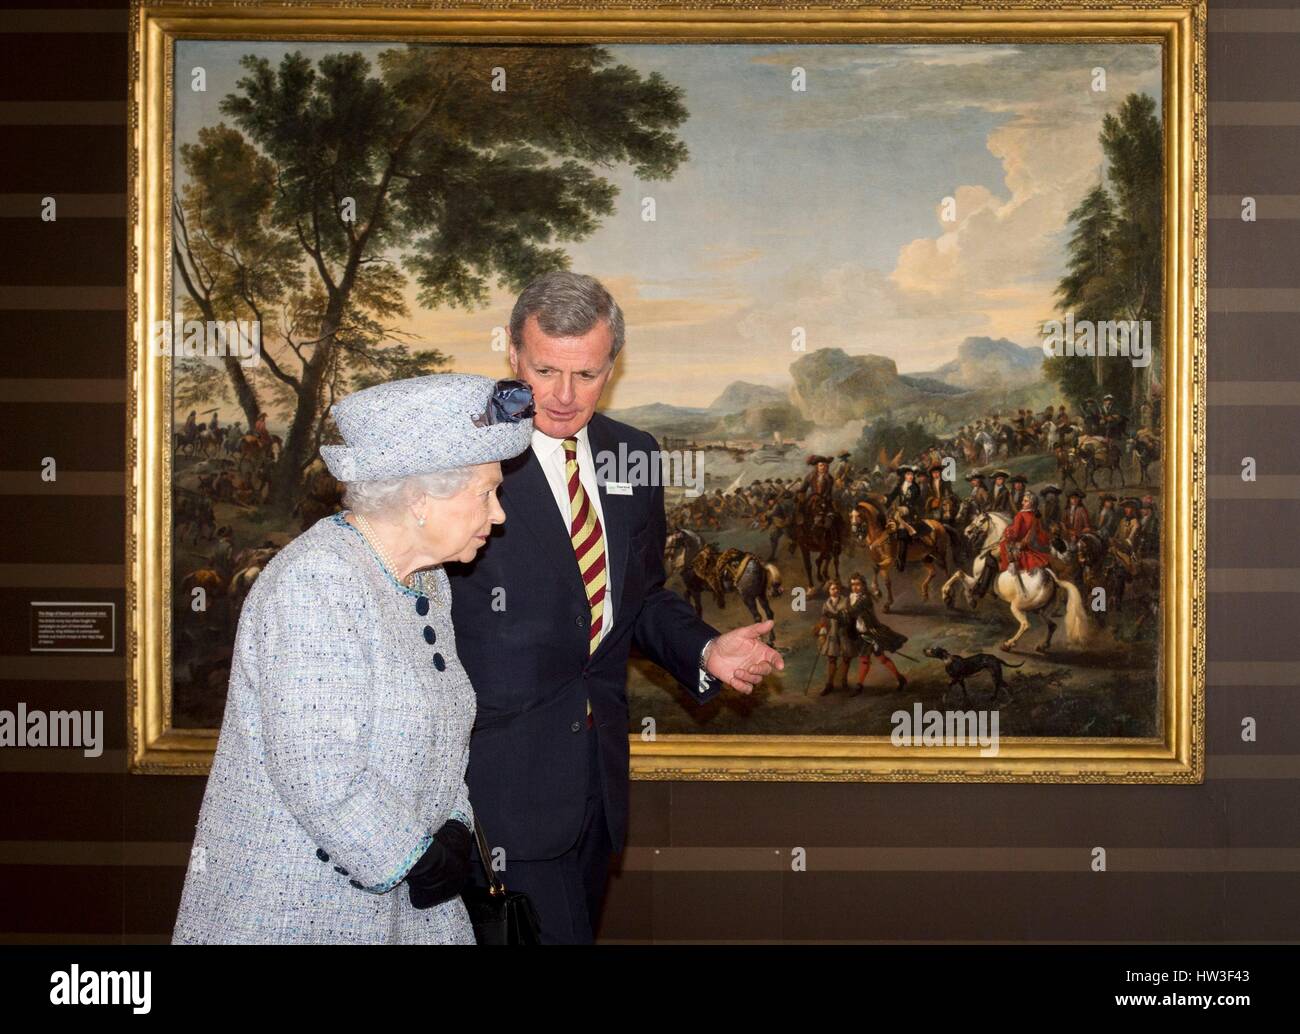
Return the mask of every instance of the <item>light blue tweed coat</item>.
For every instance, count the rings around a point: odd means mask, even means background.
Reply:
[[[431,836],[452,814],[473,822],[464,779],[475,708],[474,690],[456,656],[448,580],[440,567],[420,574],[415,592],[389,576],[359,531],[337,516],[324,518],[282,550],[253,585],[240,619],[221,734],[203,803],[173,939],[177,943],[474,943],[473,930],[460,897],[425,911],[413,909],[403,877],[430,844]],[[426,599],[435,586],[443,603]]]

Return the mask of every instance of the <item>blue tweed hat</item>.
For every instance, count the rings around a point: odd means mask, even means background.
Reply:
[[[397,478],[510,458],[529,448],[534,410],[531,389],[519,380],[494,381],[486,376],[463,374],[437,374],[382,383],[349,395],[330,408],[345,445],[322,445],[320,453],[331,474],[342,483]]]

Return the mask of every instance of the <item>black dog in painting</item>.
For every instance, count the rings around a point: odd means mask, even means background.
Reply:
[[[922,650],[925,655],[943,661],[945,670],[951,682],[943,697],[946,704],[948,690],[959,685],[962,690],[964,703],[971,703],[964,680],[986,670],[991,675],[994,685],[992,702],[996,703],[1000,694],[1005,693],[1007,703],[1011,702],[1012,695],[1004,680],[1003,667],[1020,668],[1024,663],[1012,664],[990,654],[980,653],[966,657],[952,654],[943,648],[931,646]]]

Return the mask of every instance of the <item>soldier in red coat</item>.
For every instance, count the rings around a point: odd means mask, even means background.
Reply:
[[[1013,561],[1020,571],[1029,571],[1048,565],[1050,561],[1049,538],[1038,517],[1038,499],[1032,492],[1025,492],[1021,500],[1021,508],[1004,533],[1000,547],[1000,569],[1004,572]]]

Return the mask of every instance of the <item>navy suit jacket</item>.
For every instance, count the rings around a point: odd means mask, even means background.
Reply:
[[[590,700],[599,750],[606,820],[615,852],[621,850],[626,837],[629,787],[629,708],[626,689],[630,645],[675,677],[702,704],[722,690],[718,679],[701,675],[697,660],[705,641],[718,634],[681,596],[666,588],[663,561],[666,533],[663,486],[636,484],[629,495],[599,490],[604,520],[608,591],[614,601],[614,625],[589,657],[590,610],[567,527],[539,461],[531,450],[502,464],[501,503],[507,517],[470,564],[448,563],[457,654],[477,693],[477,716],[472,735],[467,776],[471,803],[490,844],[518,860],[554,858],[574,846],[582,829],[587,789],[586,700]],[[600,481],[600,453],[642,450],[657,458],[659,445],[652,435],[596,413],[589,423],[589,441]]]

